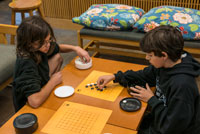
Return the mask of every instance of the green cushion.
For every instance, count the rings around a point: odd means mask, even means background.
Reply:
[[[198,41],[186,41],[184,42],[184,46],[190,47],[193,48],[200,48],[200,40],[196,40]]]
[[[131,31],[105,31],[95,30],[87,28],[84,28],[80,30],[80,34],[83,35],[88,35],[98,37],[111,38],[118,39],[129,40],[136,41],[140,41],[140,40],[144,35],[143,33],[134,31],[135,30]]]
[[[0,58],[1,56],[0,65],[0,84],[1,84],[7,80],[11,77],[12,77],[14,69],[15,61],[16,60],[15,47],[14,45],[8,45],[0,44]]]
[[[97,37],[109,38],[116,39],[127,40],[134,41],[138,41],[138,42],[144,37],[145,33],[136,31],[137,30],[129,31],[104,31],[91,29],[87,28],[84,28],[80,30],[80,34],[83,35],[87,35]],[[200,42],[198,39],[197,41],[193,40],[191,41],[185,41],[185,46],[195,48],[200,48]]]

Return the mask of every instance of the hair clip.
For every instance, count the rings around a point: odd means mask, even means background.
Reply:
[[[181,29],[177,26],[175,26],[176,29],[180,32],[181,32]]]

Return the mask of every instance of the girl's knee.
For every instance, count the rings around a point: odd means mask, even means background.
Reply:
[[[48,60],[49,68],[49,76],[50,76],[56,72],[60,71],[63,61],[63,60],[62,56],[58,53],[59,54],[55,54],[52,58],[51,56],[51,59]]]
[[[62,64],[63,62],[63,58],[60,53],[59,53],[55,55],[55,59],[58,63]]]

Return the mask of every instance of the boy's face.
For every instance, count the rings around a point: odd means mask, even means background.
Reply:
[[[154,66],[155,68],[159,68],[164,67],[165,62],[165,58],[163,57],[159,57],[154,55],[154,52],[149,52],[151,53],[146,53],[146,58],[145,56],[146,60],[148,60],[150,64]]]

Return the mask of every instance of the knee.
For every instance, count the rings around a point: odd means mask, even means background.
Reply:
[[[57,64],[62,64],[63,63],[63,59],[60,53],[59,53],[55,55],[55,60],[59,63]]]

